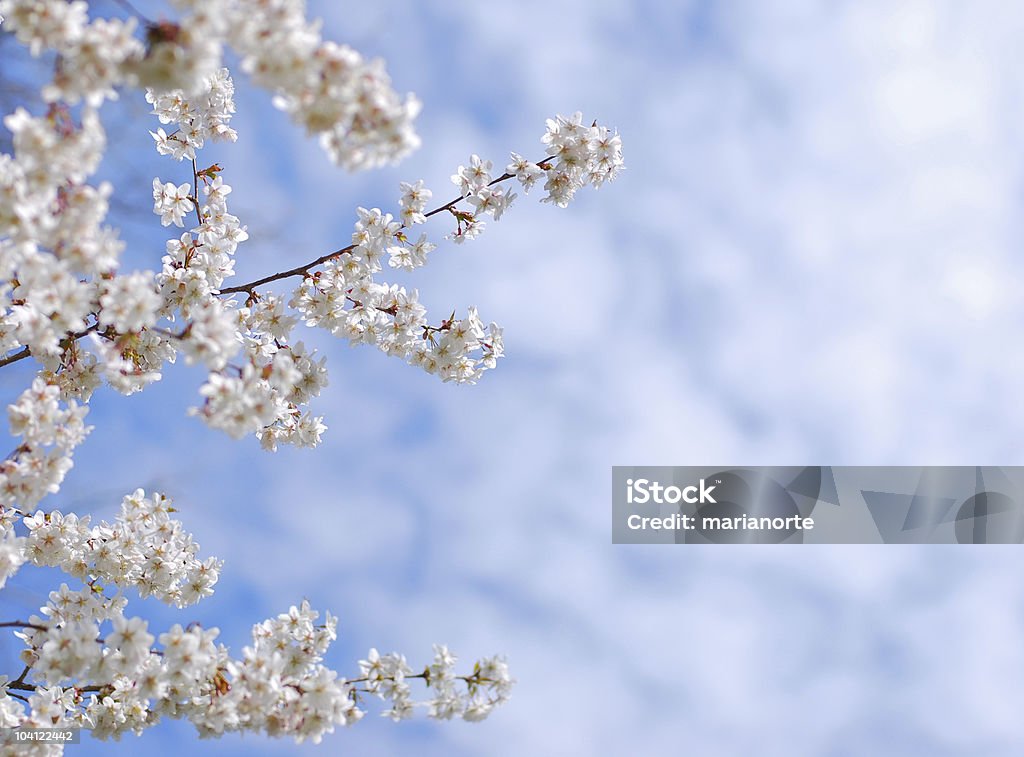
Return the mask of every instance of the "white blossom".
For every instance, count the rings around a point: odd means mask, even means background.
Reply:
[[[171,182],[164,183],[155,177],[153,184],[154,213],[161,217],[161,224],[165,226],[172,224],[183,227],[185,214],[193,209],[194,203],[191,197],[191,188],[187,182],[176,186]]]
[[[422,180],[401,183],[397,209],[358,207],[349,245],[318,257],[282,248],[283,271],[242,284],[236,277],[236,258],[250,228],[230,210],[232,174],[203,156],[209,142],[234,142],[235,84],[223,62],[229,47],[245,72],[344,169],[359,170],[395,163],[421,144],[413,127],[420,101],[393,88],[383,62],[321,37],[320,22],[307,19],[303,0],[174,0],[175,20],[93,18],[84,0],[0,0],[2,23],[35,57],[50,53],[59,63],[40,93],[41,113],[20,106],[2,120],[12,137],[13,154],[0,156],[0,365],[31,357],[38,371],[6,410],[16,448],[0,462],[0,587],[27,569],[49,569],[63,574],[37,615],[15,622],[26,671],[17,679],[0,676],[0,727],[81,726],[102,740],[142,732],[163,717],[189,720],[204,737],[244,731],[317,742],[337,726],[358,723],[369,698],[382,700],[381,714],[399,722],[422,710],[431,718],[480,721],[508,698],[513,682],[504,657],[488,657],[459,672],[453,652],[436,644],[432,661],[416,668],[400,653],[369,652],[349,678],[326,666],[325,655],[337,635],[337,619],[304,603],[252,627],[252,641],[235,656],[218,641],[219,629],[179,623],[161,631],[127,612],[130,595],[186,609],[214,594],[222,561],[203,554],[165,495],[137,490],[125,498],[111,523],[39,503],[59,492],[76,450],[92,429],[84,423],[89,401],[102,386],[129,395],[156,383],[179,354],[208,371],[192,415],[235,438],[254,435],[265,449],[318,446],[328,426],[311,405],[329,384],[326,359],[294,333],[302,326],[320,328],[355,345],[368,344],[452,383],[474,383],[504,356],[502,328],[483,321],[473,305],[429,317],[417,289],[376,279],[384,267],[414,273],[437,247],[424,230],[411,240],[406,231],[438,216],[456,224],[445,237],[459,245],[502,218],[516,198],[511,179],[528,191],[543,178],[546,201],[564,207],[584,185],[600,186],[624,168],[618,133],[575,116],[547,121],[544,160],[534,163],[513,152],[504,175],[494,177],[494,163],[475,154],[451,176],[460,196],[429,210],[433,194]],[[157,122],[150,132],[156,152],[173,160],[173,176],[152,181],[153,212],[176,235],[164,243],[159,271],[121,271],[124,242],[106,220],[114,188],[109,182],[89,183],[108,147],[100,112],[106,101],[141,88]]]
[[[134,274],[117,276],[103,283],[103,292],[99,301],[102,309],[99,315],[99,324],[110,326],[122,332],[134,332],[155,324],[162,301],[154,286],[152,274],[139,272]]]
[[[577,112],[568,118],[558,116],[547,121],[547,131],[542,139],[547,148],[547,152],[554,164],[547,171],[548,177],[544,187],[548,194],[543,200],[565,208],[578,189],[587,184],[599,187],[606,181],[613,180],[623,167],[620,138],[617,134],[595,123],[589,127],[583,126],[582,113]]]
[[[422,178],[413,184],[406,182],[401,182],[400,187],[402,194],[399,202],[402,207],[401,217],[404,225],[408,226],[427,222],[424,211],[428,202],[432,196],[432,192],[424,187],[424,182]]]

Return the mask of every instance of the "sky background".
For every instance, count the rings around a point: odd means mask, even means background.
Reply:
[[[263,453],[253,439],[236,443],[187,416],[203,374],[180,365],[137,397],[98,392],[88,421],[96,426],[53,506],[112,519],[122,495],[140,486],[170,494],[203,550],[226,561],[215,596],[181,614],[149,602],[129,605],[159,628],[192,620],[222,627],[222,641],[239,651],[252,624],[306,598],[341,617],[329,662],[344,674],[371,646],[404,652],[415,666],[428,659],[432,642],[447,642],[464,661],[504,652],[518,681],[512,700],[482,724],[389,721],[372,715],[316,747],[250,737],[196,743],[188,724],[170,724],[119,743],[76,746],[73,754],[170,754],[670,755],[1005,755],[1020,754],[1024,623],[1019,547],[614,546],[609,521],[611,465],[1021,464],[1021,275],[1024,97],[1024,8],[995,2],[622,2],[412,3],[384,0],[371,4],[309,3],[329,37],[386,60],[396,88],[422,97],[421,150],[396,168],[352,176],[339,170],[238,74],[238,142],[202,152],[225,167],[232,209],[250,228],[236,265],[243,280],[308,261],[347,242],[358,205],[396,211],[399,181],[423,178],[439,202],[455,196],[448,177],[475,152],[503,166],[510,150],[538,157],[545,117],[578,110],[621,132],[628,171],[563,211],[527,195],[474,243],[439,247],[427,268],[392,280],[415,287],[437,317],[470,304],[505,327],[507,358],[476,387],[450,386],[396,360],[309,329],[303,336],[328,354],[331,384],[314,404],[330,428],[321,448]],[[165,233],[149,210],[151,177],[185,182],[187,167],[154,154],[142,97],[131,94],[112,111],[117,144],[103,170],[120,193],[112,214],[131,246],[124,267],[158,267]],[[6,611],[24,614],[37,606],[52,574],[24,570],[3,592]],[[12,401],[31,374],[24,363],[0,375],[2,399]],[[8,69],[29,72],[8,41],[0,50]],[[449,229],[435,218],[425,230],[438,239]],[[114,3],[95,3],[97,14],[118,15]]]

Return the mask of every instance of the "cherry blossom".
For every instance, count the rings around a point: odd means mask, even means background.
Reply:
[[[302,603],[253,626],[251,642],[235,654],[218,642],[218,630],[187,622],[159,630],[128,610],[128,592],[184,610],[212,596],[224,565],[216,557],[204,555],[165,495],[138,490],[125,497],[112,523],[40,503],[59,492],[76,450],[92,429],[84,423],[93,394],[108,388],[125,395],[146,390],[179,358],[203,369],[190,414],[234,439],[253,435],[268,452],[281,446],[316,447],[329,427],[312,405],[330,384],[326,358],[305,343],[300,329],[317,327],[354,345],[369,345],[449,383],[479,382],[505,355],[502,329],[468,304],[429,314],[416,288],[381,280],[385,266],[413,274],[437,255],[437,235],[460,245],[508,215],[518,194],[543,181],[544,201],[564,208],[584,186],[600,187],[624,169],[618,133],[576,115],[549,119],[536,163],[513,151],[504,173],[496,176],[493,161],[475,154],[451,176],[458,196],[429,208],[434,196],[424,179],[401,183],[395,207],[357,207],[346,246],[323,254],[294,252],[285,269],[243,283],[234,270],[254,223],[231,213],[231,167],[209,162],[202,151],[213,141],[234,143],[235,81],[224,60],[239,60],[240,70],[345,170],[363,170],[397,162],[421,144],[413,126],[421,103],[394,90],[383,62],[321,36],[320,22],[307,19],[303,0],[173,0],[177,19],[153,21],[132,11],[127,19],[96,17],[84,0],[0,0],[2,25],[35,56],[53,55],[58,64],[37,99],[2,119],[13,138],[13,154],[0,154],[0,368],[31,358],[36,374],[6,409],[16,447],[0,464],[0,589],[29,568],[62,574],[37,615],[1,623],[21,640],[21,675],[0,678],[0,727],[81,726],[102,740],[140,733],[163,718],[188,719],[203,737],[243,731],[318,741],[337,726],[355,724],[378,699],[380,715],[399,721],[421,712],[434,719],[480,721],[509,698],[513,680],[502,656],[485,657],[462,670],[448,647],[435,644],[432,660],[414,666],[402,653],[371,650],[345,676],[326,666],[327,651],[337,635],[337,618]],[[102,120],[104,103],[118,97],[136,97],[151,105],[152,148],[169,162],[152,184],[152,211],[172,234],[155,252],[160,269],[128,272],[120,269],[124,243],[106,219],[114,186],[92,180],[108,147]]]

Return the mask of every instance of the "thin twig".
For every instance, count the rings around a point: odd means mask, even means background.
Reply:
[[[23,683],[32,666],[26,665],[21,673],[18,678],[10,683]]]
[[[0,359],[0,367],[2,367],[19,361],[30,356],[30,351],[28,347],[25,347],[17,352]]]
[[[309,263],[246,283],[225,288],[220,290],[220,295],[226,295],[244,292],[252,293],[254,289],[268,283],[296,276],[305,276],[309,270],[318,266],[334,258],[352,251],[357,246],[353,244],[322,256]],[[449,210],[466,198],[462,195],[424,214],[425,219]],[[506,173],[488,182],[488,187],[514,178],[514,174]],[[542,167],[546,161],[551,160],[551,155],[536,164]],[[401,224],[400,229],[408,228],[406,224]]]
[[[7,622],[0,622],[0,628],[6,628],[10,627],[15,628],[28,628],[36,630],[47,631],[50,629],[46,626],[22,621],[11,621]]]
[[[296,276],[304,276],[312,269],[335,258],[352,251],[356,245],[352,244],[324,255],[306,264],[249,282],[221,289],[218,293],[222,296],[245,292],[252,295],[257,287],[280,280]],[[30,356],[30,349],[26,347],[0,359],[0,368],[19,361]],[[460,196],[424,214],[425,218],[447,211],[466,198]],[[196,162],[193,158],[193,187],[195,195],[195,209],[201,226],[203,222],[198,205],[198,170]],[[514,177],[513,174],[506,173],[488,182],[487,187],[492,186]],[[94,324],[85,330],[72,336],[76,340],[97,329],[99,324]],[[546,169],[550,166],[544,165],[553,158],[549,155],[535,164],[542,168]],[[405,224],[401,224],[400,229],[408,228]]]
[[[27,346],[17,352],[0,359],[0,368],[19,361],[30,356],[32,354]],[[77,340],[98,329],[100,324],[95,323],[84,330],[73,334],[73,340]]]
[[[203,219],[200,211],[199,202],[198,182],[199,176],[196,158],[192,158],[193,178],[193,188],[194,208],[200,228],[203,224]]]

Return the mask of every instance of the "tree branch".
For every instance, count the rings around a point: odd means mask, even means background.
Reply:
[[[203,226],[203,220],[200,208],[199,191],[198,193],[199,173],[196,158],[192,158],[193,182],[193,196],[194,208],[199,226]]]
[[[19,351],[7,356],[0,358],[0,368],[29,357],[31,353],[28,347],[24,347]],[[99,323],[95,323],[84,330],[73,334],[73,340],[77,340],[99,329]]]
[[[247,283],[224,288],[218,292],[222,296],[245,292],[252,294],[257,287],[277,281],[296,276],[304,276],[312,269],[335,258],[352,251],[356,245],[352,244],[324,255],[306,264],[261,278]],[[25,347],[20,350],[0,359],[0,368],[31,356],[29,348]],[[462,195],[424,214],[425,218],[447,211],[465,199]],[[195,209],[201,225],[202,221],[198,206],[198,171],[196,161],[193,159],[193,183],[196,196]],[[490,181],[486,186],[490,187],[513,178],[513,174],[506,173]],[[97,329],[99,324],[94,324],[87,329],[72,336],[76,340]],[[550,167],[545,164],[553,158],[548,156],[535,164],[544,170]],[[401,224],[400,229],[408,228],[405,224]]]
[[[30,356],[30,351],[28,347],[24,347],[19,351],[0,359],[0,367],[2,367],[17,362]]]
[[[10,621],[6,622],[0,622],[0,628],[27,628],[44,631],[48,631],[49,627],[22,621]]]
[[[304,276],[311,269],[341,255],[348,253],[356,247],[352,244],[322,256],[311,262],[294,268],[264,277],[248,283],[225,288],[220,290],[220,295],[225,295],[245,292],[252,293],[254,289],[265,284],[295,276]],[[424,214],[425,219],[449,210],[466,198],[462,195]],[[514,177],[513,174],[506,173],[488,182],[487,187],[506,181]],[[542,168],[546,168],[545,163],[552,158],[548,156],[536,164]],[[408,228],[406,224],[401,224],[400,229]]]

